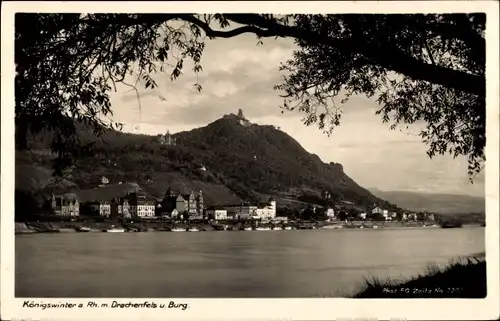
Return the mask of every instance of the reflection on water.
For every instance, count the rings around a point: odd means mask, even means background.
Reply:
[[[348,295],[357,289],[365,277],[372,275],[380,277],[403,278],[423,272],[429,263],[446,264],[451,258],[485,251],[484,228],[455,229],[344,230],[323,230],[179,233],[106,233],[48,234],[16,236],[16,269],[15,284],[16,296],[25,297],[316,297]]]

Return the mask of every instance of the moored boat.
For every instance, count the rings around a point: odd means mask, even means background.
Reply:
[[[246,231],[252,231],[252,227],[244,227],[243,230]]]
[[[259,231],[269,231],[272,229],[269,227],[258,227],[254,230]]]
[[[105,232],[112,233],[121,233],[125,232],[125,229],[121,228],[112,227],[109,229],[105,230]]]
[[[77,228],[77,231],[80,232],[90,232],[91,230],[91,228],[89,227],[81,227]]]
[[[339,224],[335,224],[337,225],[326,225],[321,228],[323,229],[338,229],[343,228],[343,226]]]
[[[273,230],[283,230],[283,228],[279,226],[275,226],[274,228],[273,226]]]
[[[287,226],[283,229],[286,230],[292,230],[292,227],[291,226]]]
[[[192,232],[196,232],[201,231],[196,227],[191,227],[186,231]]]
[[[184,228],[174,227],[176,228],[172,228],[171,231],[174,232],[184,232],[187,230]]]
[[[462,228],[462,223],[458,221],[446,221],[448,222],[444,222],[441,224],[441,228]]]

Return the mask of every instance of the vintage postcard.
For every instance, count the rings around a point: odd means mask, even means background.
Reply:
[[[1,318],[24,320],[154,320],[334,320],[338,319],[499,320],[499,3],[494,1],[401,1],[125,2],[11,2],[2,4],[1,213]]]

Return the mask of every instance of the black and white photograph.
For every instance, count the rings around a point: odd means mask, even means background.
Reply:
[[[498,153],[498,1],[478,1],[477,10],[470,2],[452,1],[441,10],[437,3],[413,3],[413,10],[394,11],[389,2],[318,2],[309,10],[306,2],[261,2],[237,10],[236,2],[160,3],[41,2],[47,6],[14,2],[2,6],[2,21],[8,15],[12,25],[2,35],[2,310],[7,309],[7,295],[25,315],[77,316],[80,312],[128,316],[155,313],[165,319],[204,315],[196,299],[219,299],[210,314],[238,318],[278,316],[278,312],[267,314],[255,302],[314,302],[321,311],[282,316],[296,319],[341,317],[324,307],[345,305],[341,316],[352,316],[345,309],[376,299],[408,299],[424,308],[426,300],[466,309],[467,298],[482,308],[470,308],[463,316],[481,315],[498,318],[498,307],[484,305],[499,300],[498,286]],[[412,319],[404,311],[390,313],[392,301],[383,300],[387,314]],[[413,1],[395,1],[394,6],[408,9]],[[221,310],[236,298],[232,312]],[[203,303],[203,309],[211,309],[210,300]]]

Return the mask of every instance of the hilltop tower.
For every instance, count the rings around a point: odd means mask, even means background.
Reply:
[[[161,134],[158,135],[158,142],[161,144],[169,146],[175,146],[176,144],[176,138],[171,134],[169,130],[167,130],[166,134],[163,135]]]
[[[237,118],[240,125],[244,127],[247,127],[251,125],[250,123],[245,117],[243,113],[242,109],[239,109],[238,111]]]

